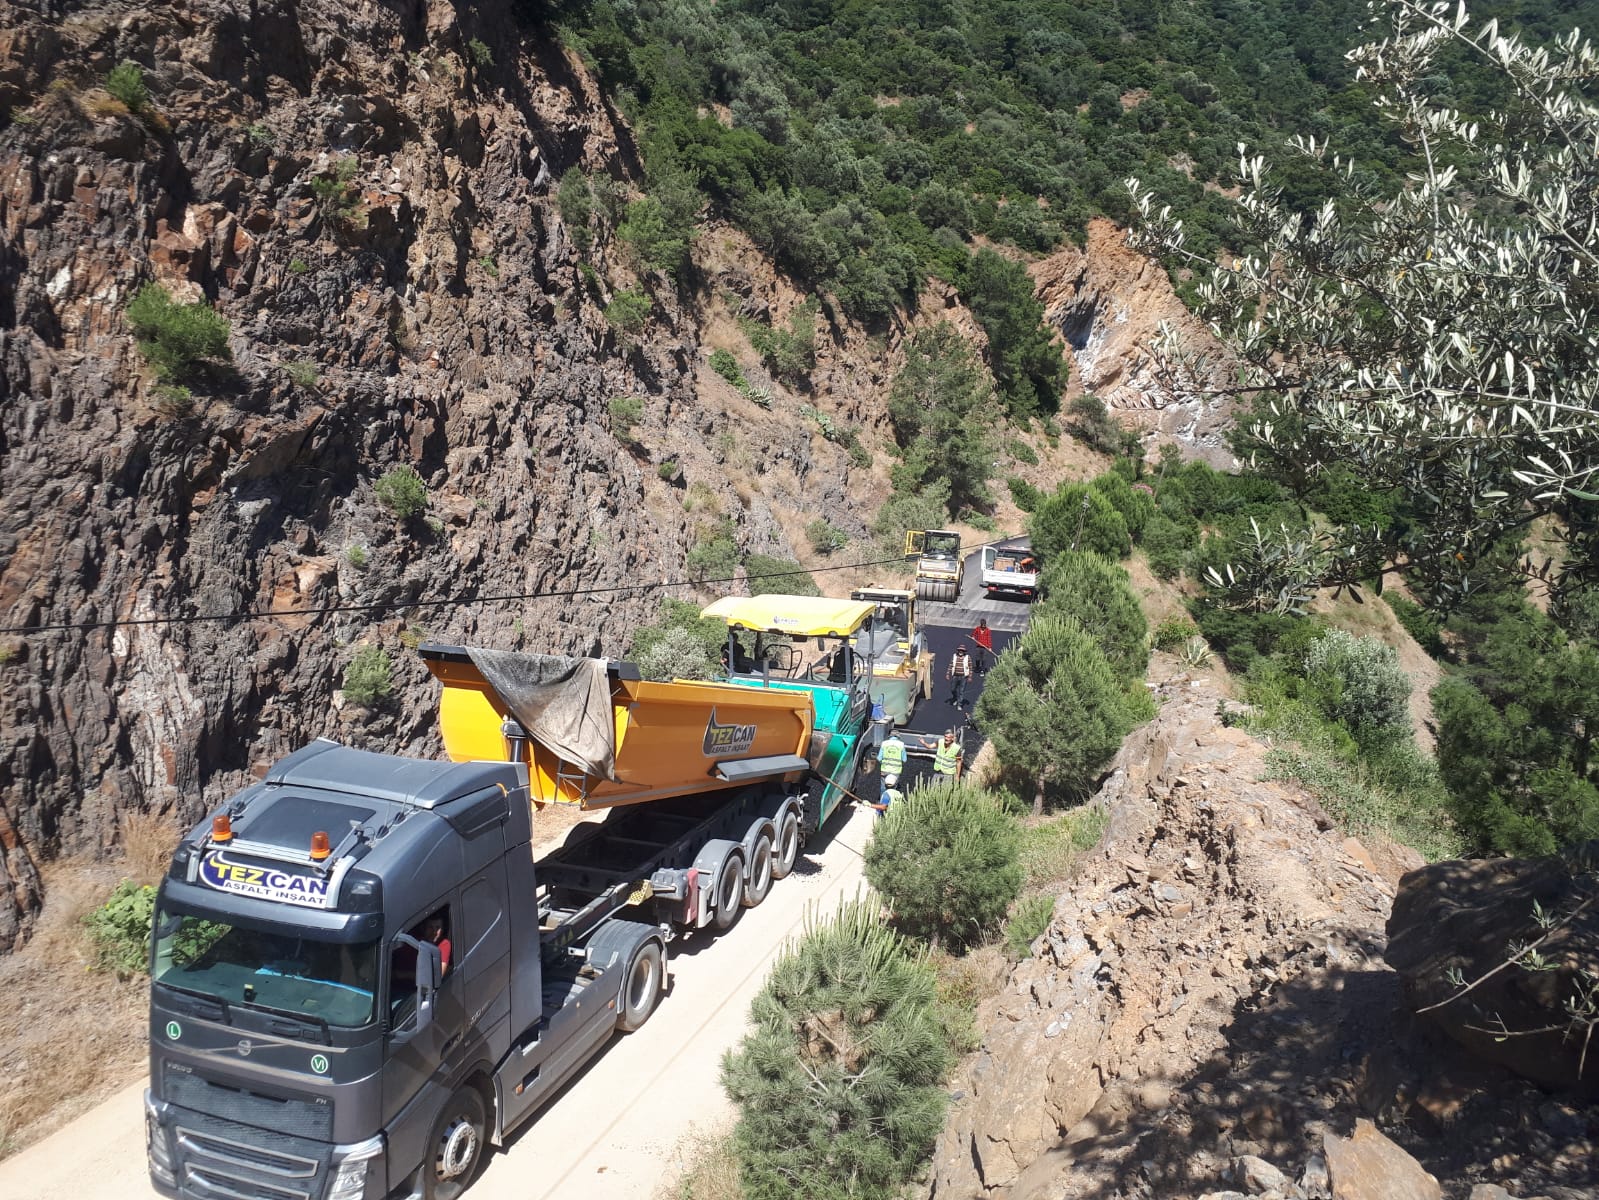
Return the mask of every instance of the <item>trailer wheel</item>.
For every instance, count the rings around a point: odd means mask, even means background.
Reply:
[[[785,812],[778,825],[771,870],[773,880],[781,880],[791,872],[797,860],[799,849],[799,820],[797,812],[791,806]]]
[[[773,842],[770,834],[764,833],[757,838],[751,853],[747,882],[742,899],[743,907],[750,908],[758,906],[768,895],[774,878],[773,861]]]
[[[636,950],[629,966],[619,1005],[618,1027],[625,1032],[635,1032],[647,1021],[657,1004],[662,991],[664,971],[662,949],[658,942],[652,940],[645,943]]]
[[[742,859],[739,855],[730,853],[724,860],[717,878],[712,922],[716,930],[721,931],[730,928],[735,921],[742,907],[743,885]]]
[[[482,1160],[486,1143],[486,1111],[482,1096],[473,1086],[466,1086],[455,1093],[441,1111],[435,1122],[429,1144],[428,1158],[421,1165],[424,1200],[456,1200],[470,1185]]]

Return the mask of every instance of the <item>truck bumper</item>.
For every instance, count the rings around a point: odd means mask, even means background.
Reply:
[[[303,1157],[284,1153],[282,1137],[272,1140],[264,1132],[186,1111],[158,1099],[147,1088],[144,1097],[148,1167],[153,1190],[172,1200],[380,1200],[386,1193],[385,1143],[381,1135],[350,1145],[309,1144]]]

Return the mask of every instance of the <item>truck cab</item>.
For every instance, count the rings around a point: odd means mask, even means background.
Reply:
[[[426,1146],[464,1174],[494,1131],[486,1124],[492,1065],[506,1052],[511,1030],[537,1023],[541,965],[537,921],[504,904],[506,896],[533,886],[525,771],[511,763],[455,764],[392,758],[319,741],[290,756],[183,840],[159,891],[152,938],[151,1085],[146,1095],[148,1148],[153,1182],[168,1195],[226,1200],[356,1200],[401,1190],[447,1195],[437,1179],[415,1180]]]

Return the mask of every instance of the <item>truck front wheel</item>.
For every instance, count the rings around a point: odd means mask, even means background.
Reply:
[[[632,1032],[642,1027],[652,1013],[661,995],[663,975],[663,956],[660,944],[652,940],[639,947],[630,963],[622,996],[618,1024],[623,1032]]]
[[[429,1159],[421,1167],[424,1200],[455,1200],[465,1192],[480,1166],[486,1142],[486,1112],[482,1096],[475,1088],[468,1086],[456,1092],[445,1106],[435,1123],[430,1143]]]

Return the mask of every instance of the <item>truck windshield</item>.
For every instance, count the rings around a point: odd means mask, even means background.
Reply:
[[[245,1005],[341,1027],[362,1027],[373,1019],[378,950],[376,941],[341,945],[283,933],[257,930],[164,911],[157,914],[154,982],[213,997],[232,1005]]]

